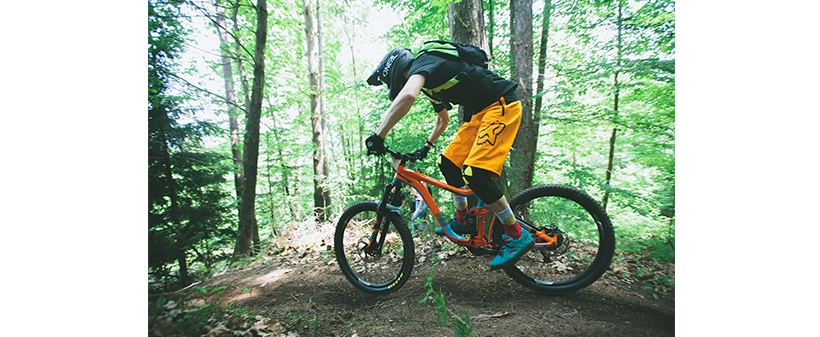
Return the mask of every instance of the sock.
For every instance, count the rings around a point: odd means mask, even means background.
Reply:
[[[522,229],[515,218],[509,206],[504,210],[495,214],[502,222],[504,224],[505,234],[510,237],[514,239],[520,238],[522,233],[521,231]]]
[[[467,197],[459,195],[454,195],[454,199],[456,207],[456,221],[460,223],[464,224],[464,215],[466,214],[467,210]]]

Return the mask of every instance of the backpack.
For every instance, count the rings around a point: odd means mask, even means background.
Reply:
[[[445,57],[458,59],[462,64],[464,71],[438,87],[432,89],[422,88],[423,92],[429,97],[435,96],[439,92],[450,88],[467,76],[466,70],[470,65],[480,67],[485,69],[489,69],[489,60],[486,53],[480,48],[471,44],[465,44],[440,40],[432,40],[424,43],[421,48],[415,56],[415,59],[424,54],[428,53]]]

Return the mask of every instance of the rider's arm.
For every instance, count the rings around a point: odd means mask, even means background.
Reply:
[[[446,129],[450,119],[449,117],[449,113],[447,109],[442,109],[441,111],[437,112],[437,116],[433,130],[428,140],[430,144],[434,144],[438,138],[443,132]]]
[[[376,134],[383,139],[384,139],[393,126],[407,114],[414,103],[425,81],[424,75],[420,74],[415,74],[409,78],[409,79],[392,103],[385,116],[381,124],[376,130]]]

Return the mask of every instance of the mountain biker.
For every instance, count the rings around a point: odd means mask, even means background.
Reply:
[[[366,141],[369,154],[381,155],[385,153],[384,140],[388,133],[408,112],[421,91],[431,100],[436,117],[432,132],[423,146],[414,153],[423,159],[449,123],[449,111],[454,103],[464,107],[464,124],[460,126],[455,137],[438,159],[438,165],[448,184],[456,187],[471,188],[476,195],[487,204],[504,225],[504,244],[490,264],[491,269],[503,268],[511,265],[533,247],[534,242],[530,235],[522,232],[522,228],[515,218],[502,191],[490,178],[499,176],[517,133],[521,116],[521,103],[514,91],[518,84],[505,79],[488,69],[434,53],[422,53],[415,58],[409,49],[396,48],[387,53],[368,79],[368,84],[376,86],[384,84],[389,88],[388,97],[392,102],[380,125]],[[436,229],[437,234],[449,233],[466,234],[472,232],[474,225],[465,224],[464,217],[467,211],[467,197],[455,195],[456,215],[445,227]],[[456,84],[436,92],[432,91],[457,78]]]

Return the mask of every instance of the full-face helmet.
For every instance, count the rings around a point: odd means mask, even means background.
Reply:
[[[410,50],[406,49],[396,48],[387,53],[367,80],[368,84],[375,86],[386,84],[389,90],[388,96],[391,101],[394,100],[400,90],[407,81],[407,78],[403,76],[404,71],[408,69],[414,59]]]

